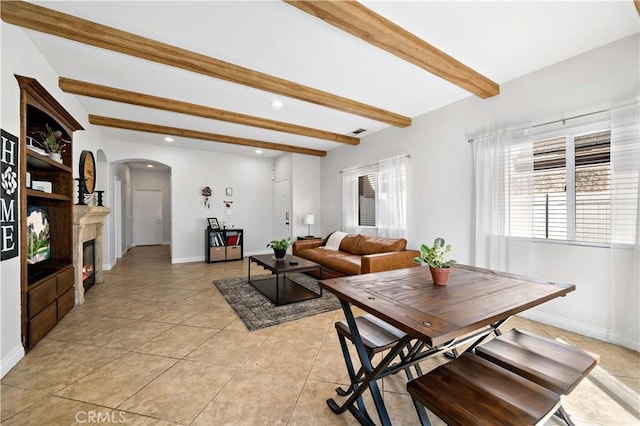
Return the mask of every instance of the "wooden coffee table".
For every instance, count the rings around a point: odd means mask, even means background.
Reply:
[[[255,288],[268,298],[277,306],[308,300],[320,297],[322,297],[322,288],[319,287],[319,294],[289,279],[286,275],[287,273],[311,271],[312,270],[318,270],[322,279],[322,266],[314,262],[291,255],[287,255],[283,261],[277,261],[273,255],[258,255],[249,257],[248,276],[248,282]],[[276,277],[253,280],[251,280],[251,263],[255,263],[272,272]],[[297,262],[297,264],[291,264],[291,262]]]

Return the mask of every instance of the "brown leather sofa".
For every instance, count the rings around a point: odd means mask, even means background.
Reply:
[[[318,263],[322,265],[322,279],[370,273],[417,266],[412,260],[420,254],[418,250],[406,250],[407,240],[375,237],[358,234],[350,234],[342,239],[338,250],[326,250],[321,247],[323,240],[300,240],[294,242],[292,251],[293,255]]]

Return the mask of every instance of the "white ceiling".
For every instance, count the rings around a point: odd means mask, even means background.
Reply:
[[[330,25],[288,4],[278,1],[41,1],[36,4],[309,86],[414,118],[471,95],[466,91]],[[499,84],[638,32],[640,20],[632,0],[617,1],[557,2],[496,2],[364,1],[366,6],[423,39]],[[387,124],[289,98],[33,31],[27,30],[30,38],[51,64],[59,76],[193,103],[345,134],[359,128],[368,129],[361,137],[386,128]],[[324,150],[340,147],[340,143],[79,96],[88,113],[98,115]],[[255,148],[174,137],[173,145],[253,155]],[[114,140],[166,145],[161,135],[102,127],[104,134]],[[273,110],[269,103],[276,98],[285,103],[281,110]],[[281,152],[264,150],[262,156],[278,156]]]

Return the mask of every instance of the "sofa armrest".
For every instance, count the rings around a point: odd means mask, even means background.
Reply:
[[[413,260],[416,257],[420,256],[420,252],[417,250],[403,250],[405,251],[382,253],[362,256],[361,263],[361,272],[362,274],[392,270],[418,266]]]
[[[320,245],[322,244],[323,240],[319,239],[316,239],[312,240],[300,240],[294,241],[292,249],[292,253],[295,257],[297,254],[299,250],[316,248],[321,246]]]

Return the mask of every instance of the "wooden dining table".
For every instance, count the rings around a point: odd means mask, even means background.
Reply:
[[[499,333],[499,329],[511,316],[575,290],[575,285],[556,283],[470,266],[457,264],[451,271],[448,286],[434,285],[428,267],[416,267],[319,281],[320,286],[335,295],[340,301],[363,371],[362,375],[352,379],[350,397],[340,406],[332,397],[326,401],[334,413],[341,414],[348,410],[363,424],[375,424],[364,408],[362,394],[369,388],[381,424],[390,426],[391,422],[377,383],[379,379],[417,365],[426,358],[442,353],[457,354],[456,348],[464,345],[469,352],[490,335]],[[406,333],[375,367],[369,358],[358,329],[351,307],[356,306]]]

